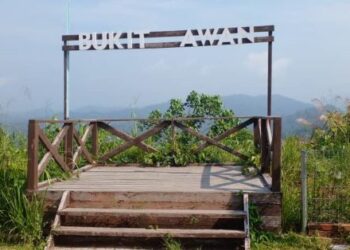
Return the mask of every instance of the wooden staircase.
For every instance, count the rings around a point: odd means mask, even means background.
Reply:
[[[54,220],[46,249],[127,249],[165,249],[164,241],[175,240],[180,243],[183,249],[250,249],[249,230],[248,194],[235,194],[230,199],[217,197],[217,193],[211,193],[147,192],[149,193],[135,192],[118,193],[112,192],[88,192],[64,191]],[[185,198],[186,194],[192,197],[191,201]]]

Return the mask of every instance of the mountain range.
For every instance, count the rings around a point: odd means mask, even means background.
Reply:
[[[304,135],[308,134],[308,129],[297,123],[296,120],[301,117],[313,120],[317,119],[318,113],[311,103],[304,102],[280,95],[273,95],[272,100],[272,112],[274,116],[281,116],[283,120],[283,127],[284,135],[292,135],[290,134]],[[122,118],[129,118],[133,117],[144,118],[153,110],[158,109],[161,111],[165,111],[170,103],[167,102],[141,107],[130,108],[104,107],[88,106],[71,111],[71,119]],[[266,115],[266,96],[262,95],[258,96],[240,95],[232,95],[228,96],[223,96],[222,99],[225,107],[233,110],[237,116],[261,116]],[[44,109],[39,109],[26,112],[6,114],[0,114],[0,122],[2,125],[10,130],[15,130],[26,131],[28,119],[49,119],[55,117],[61,117],[61,112]]]

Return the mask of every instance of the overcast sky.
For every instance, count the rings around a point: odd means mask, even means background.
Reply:
[[[271,0],[267,1],[191,0],[86,0],[82,1],[72,0],[71,4],[70,33],[112,31],[167,30],[193,28],[228,27],[274,24],[276,29],[273,56],[273,93],[283,95],[304,101],[334,95],[350,96],[350,1],[333,0],[291,1]],[[170,98],[186,96],[191,90],[207,93],[224,95],[239,94],[257,95],[266,94],[266,60],[267,44],[154,50],[102,51],[82,51],[71,53],[71,109],[87,106],[119,107],[139,106],[166,101]],[[66,17],[67,1],[41,0],[0,0],[0,103],[2,111],[25,110],[45,107],[54,110],[62,110],[63,102],[63,59],[61,35],[66,32]]]

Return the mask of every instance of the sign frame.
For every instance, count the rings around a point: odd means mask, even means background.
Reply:
[[[267,115],[271,117],[272,91],[272,44],[274,41],[273,31],[274,32],[274,25],[265,25],[263,26],[249,26],[221,28],[195,29],[164,31],[158,31],[118,32],[86,33],[67,35],[62,36],[63,45],[62,48],[64,55],[64,119],[68,120],[70,116],[69,113],[69,90],[68,88],[70,63],[69,56],[71,51],[110,50],[150,49],[194,47],[202,47],[228,45],[234,45],[258,43],[268,43],[267,64]],[[173,38],[175,41],[168,41]]]

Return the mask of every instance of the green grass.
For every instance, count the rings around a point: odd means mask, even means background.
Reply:
[[[288,250],[325,250],[330,248],[331,241],[328,239],[315,237],[311,237],[305,236],[292,232],[280,235],[273,235],[259,242],[252,242],[252,249],[259,250],[277,250],[281,249]]]
[[[26,179],[26,163],[27,159],[26,152],[26,141],[24,136],[20,134],[13,134],[7,133],[0,128],[0,242],[13,243],[21,243],[29,245],[40,245],[42,241],[43,206],[42,200],[36,197],[28,198],[25,193]],[[4,249],[5,246],[0,246]]]
[[[35,250],[33,249],[37,250],[39,248],[32,246],[34,245],[29,244],[25,244],[11,245],[3,243],[0,243],[0,250]]]

